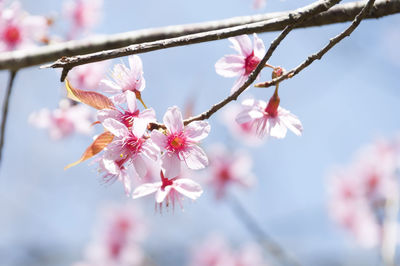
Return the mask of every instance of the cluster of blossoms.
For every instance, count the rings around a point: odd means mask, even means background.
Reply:
[[[97,115],[98,122],[107,130],[98,136],[78,162],[85,160],[102,151],[96,160],[99,164],[99,168],[106,181],[119,180],[123,183],[127,194],[136,198],[155,193],[156,202],[161,206],[163,202],[174,205],[176,201],[180,202],[180,194],[195,200],[203,193],[200,185],[184,176],[181,171],[182,163],[188,168],[194,170],[202,169],[208,165],[208,159],[205,153],[198,145],[202,140],[208,136],[210,129],[208,122],[198,121],[185,125],[179,108],[175,106],[168,108],[163,118],[164,126],[153,130],[149,130],[149,124],[156,122],[155,110],[144,105],[141,94],[145,86],[141,59],[137,56],[130,56],[129,61],[129,67],[122,64],[115,65],[112,72],[112,77],[101,81],[98,89],[109,96],[92,91],[75,89],[67,83],[67,87],[70,98],[83,102],[99,109]],[[137,100],[143,103],[145,110],[140,110],[137,105]],[[156,181],[141,184],[133,190],[131,185],[143,183],[140,181]],[[158,174],[153,170],[159,168]]]
[[[329,203],[330,212],[335,221],[352,233],[360,245],[367,247],[373,247],[381,244],[385,217],[385,211],[391,201],[398,199],[399,195],[399,178],[400,154],[399,143],[395,143],[382,140],[361,149],[351,164],[344,168],[338,169],[331,174],[328,187],[330,196]]]
[[[230,127],[242,135],[257,135],[261,138],[265,136],[269,136],[277,138],[285,138],[288,129],[297,135],[301,135],[303,129],[300,120],[294,115],[284,108],[280,107],[280,99],[278,95],[278,85],[277,83],[275,91],[268,103],[262,100],[249,99],[242,102],[242,110],[236,115],[236,122],[241,126],[237,127]],[[240,76],[234,84],[231,90],[231,94],[235,92],[242,86],[249,76],[257,67],[265,53],[265,48],[263,42],[254,33],[254,44],[252,45],[250,38],[246,35],[242,35],[237,37],[229,38],[232,44],[232,48],[236,50],[239,54],[228,55],[218,60],[215,66],[216,72],[222,76],[227,77]],[[274,67],[268,64],[265,66],[273,68],[272,78],[280,77],[283,73],[283,69],[279,67]]]
[[[210,235],[201,243],[197,246],[193,248],[191,257],[188,265],[193,266],[263,266],[267,266],[268,264],[263,257],[262,249],[257,245],[252,243],[244,245],[239,249],[232,249],[226,241],[225,239],[218,235]]]
[[[9,7],[5,7],[3,3],[0,2],[0,52],[9,51],[27,48],[34,46],[39,42],[44,42],[47,38],[48,25],[49,23],[45,17],[39,16],[33,16],[22,10],[19,2],[13,2]]]
[[[123,206],[111,205],[104,209],[99,223],[95,228],[94,236],[91,242],[87,247],[84,256],[86,260],[74,264],[74,266],[133,266],[144,265],[146,256],[141,247],[141,242],[147,237],[147,229],[145,221],[141,212],[137,207],[130,205]]]

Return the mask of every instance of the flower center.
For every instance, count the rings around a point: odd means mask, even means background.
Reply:
[[[221,181],[225,182],[229,180],[230,180],[230,173],[228,167],[224,166],[226,167],[222,167],[222,170],[221,168],[218,174],[218,178],[219,177]]]
[[[248,75],[255,69],[261,60],[258,57],[254,56],[254,50],[245,60],[245,74]]]
[[[171,134],[168,139],[169,149],[172,151],[179,151],[185,148],[186,144],[186,139],[182,131],[181,133],[175,134]]]
[[[121,119],[124,125],[129,129],[131,129],[133,125],[133,121],[136,116],[137,118],[139,114],[139,110],[137,110],[133,112],[126,111],[122,114]]]
[[[164,175],[162,171],[160,173],[162,183],[161,187],[162,191],[163,189],[164,191],[167,186],[171,186],[173,183],[175,179],[176,178],[169,179],[164,177]]]
[[[138,154],[141,150],[143,144],[145,140],[142,138],[138,138],[132,134],[129,135],[129,136],[125,138],[123,146],[129,150],[132,154]]]
[[[16,45],[20,40],[21,36],[19,28],[15,26],[11,25],[9,27],[8,26],[4,32],[4,38],[8,44],[9,43],[11,45]]]

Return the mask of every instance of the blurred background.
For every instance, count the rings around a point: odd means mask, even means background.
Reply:
[[[337,165],[347,164],[359,148],[379,138],[393,138],[398,134],[400,125],[399,115],[400,107],[399,79],[400,61],[400,15],[393,15],[381,19],[363,21],[354,33],[336,46],[325,56],[295,77],[282,83],[280,87],[281,105],[299,117],[304,127],[303,136],[298,137],[289,131],[284,140],[270,139],[254,147],[247,147],[244,142],[234,138],[223,123],[219,113],[209,120],[212,127],[210,135],[203,144],[205,148],[216,143],[223,143],[232,148],[248,150],[253,160],[253,170],[258,183],[249,189],[233,188],[229,190],[259,225],[266,232],[304,265],[380,265],[379,248],[366,249],[359,246],[352,236],[330,218],[328,208],[327,184],[328,172]],[[76,160],[91,142],[91,136],[77,134],[58,141],[51,140],[45,130],[37,129],[28,123],[29,114],[42,108],[57,108],[60,98],[65,95],[64,85],[59,82],[60,73],[54,70],[33,67],[17,72],[9,113],[4,152],[0,170],[0,265],[69,265],[83,260],[86,246],[92,240],[102,207],[110,202],[124,204],[128,202],[141,208],[148,225],[148,237],[140,245],[153,265],[188,265],[190,249],[196,247],[210,233],[220,234],[234,247],[255,240],[251,233],[236,216],[229,199],[216,201],[213,190],[204,185],[204,194],[195,203],[185,202],[183,211],[155,213],[153,197],[133,200],[125,196],[121,183],[104,184],[93,166],[86,162],[65,171],[64,166]],[[234,53],[228,40],[211,42],[141,54],[147,87],[142,95],[145,102],[156,110],[159,120],[169,106],[176,105],[183,109],[189,98],[194,100],[194,114],[200,113],[227,96],[235,79],[223,78],[215,73],[214,63],[224,55]],[[295,9],[314,1],[268,0],[265,8],[254,11],[251,0],[187,1],[181,0],[159,1],[140,1],[104,0],[102,19],[93,31],[97,34],[109,34],[153,27],[199,22],[262,13]],[[268,63],[291,69],[325,45],[329,39],[343,30],[347,23],[328,26],[295,30],[282,42]],[[41,15],[57,14],[51,31],[60,35],[65,34],[67,26],[62,17],[62,1],[38,0],[25,0],[20,3],[30,14]],[[273,92],[273,88],[251,88],[246,94],[267,101]],[[0,74],[1,93],[4,94],[9,74],[3,70]],[[279,33],[258,34],[267,46]],[[270,80],[270,70],[264,69],[259,81]],[[108,65],[110,69],[114,63],[122,61],[118,59]]]

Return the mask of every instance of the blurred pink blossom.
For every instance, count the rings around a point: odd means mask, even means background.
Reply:
[[[266,6],[266,2],[268,1],[264,0],[254,0],[253,3],[253,8],[256,9],[261,9],[265,7]]]
[[[255,127],[252,127],[252,121],[240,124],[235,121],[235,119],[242,109],[241,105],[234,102],[230,104],[225,108],[221,112],[220,119],[222,123],[226,126],[234,137],[238,140],[243,142],[249,146],[258,146],[264,141],[258,137]]]
[[[298,136],[301,135],[303,128],[299,119],[289,111],[279,106],[279,97],[277,102],[274,100],[275,94],[273,95],[268,104],[261,100],[248,99],[242,102],[243,110],[237,115],[236,120],[239,124],[247,123],[251,123],[251,126],[254,127],[259,137],[269,136],[277,138],[285,138],[288,129]]]
[[[348,167],[339,169],[331,174],[329,186],[329,207],[332,218],[346,229],[349,230],[359,243],[361,245],[365,247],[373,247],[381,244],[382,231],[386,201],[399,193],[398,174],[398,166],[397,161],[399,157],[399,151],[395,149],[392,143],[383,141],[379,141],[362,149]]]
[[[95,91],[97,90],[100,82],[104,76],[108,64],[104,62],[100,62],[98,63],[93,63],[75,67],[68,74],[68,79],[70,83],[73,87],[78,88],[82,90]]]
[[[180,174],[181,166],[181,161],[184,161],[189,168],[195,170],[201,169],[208,165],[208,159],[205,153],[197,144],[202,140],[207,137],[210,131],[210,126],[208,122],[204,121],[196,121],[192,122],[186,126],[184,126],[181,112],[177,106],[169,107],[163,118],[163,121],[166,127],[165,134],[157,130],[153,130],[151,134],[151,138],[156,145],[164,152],[161,158],[162,160],[162,166],[165,172],[165,176],[168,178],[174,178]]]
[[[252,159],[247,153],[235,151],[237,152],[228,151],[223,145],[217,145],[212,147],[209,152],[210,164],[207,172],[208,182],[215,190],[217,199],[223,197],[228,187],[235,184],[244,187],[248,187],[254,184],[255,180],[255,175],[251,172],[252,164]]]
[[[50,136],[53,140],[58,140],[71,135],[76,132],[77,133],[88,135],[92,133],[93,130],[91,126],[94,117],[92,112],[88,107],[80,104],[76,105],[72,105],[70,101],[66,99],[60,100],[59,108],[52,111],[46,108],[44,108],[37,112],[33,112],[29,117],[29,122],[33,125],[38,128],[42,128],[47,129]]]
[[[247,79],[251,72],[256,68],[263,57],[265,53],[265,48],[262,40],[254,33],[254,45],[251,41],[247,35],[243,35],[229,38],[229,40],[232,44],[232,48],[236,50],[239,54],[233,54],[227,55],[218,60],[215,65],[216,72],[220,75],[224,77],[232,77],[239,76],[231,89],[231,94],[235,92]]]
[[[252,243],[243,245],[238,249],[232,249],[228,244],[225,239],[219,235],[213,234],[207,237],[203,242],[192,248],[191,256],[188,265],[191,266],[266,266],[268,265],[263,257],[262,250],[257,245]]]
[[[68,1],[64,4],[64,13],[65,17],[70,20],[72,25],[71,29],[69,33],[69,39],[74,39],[80,33],[85,33],[92,29],[99,21],[101,16],[103,1],[101,0],[74,0]]]
[[[92,241],[86,249],[85,256],[85,261],[74,265],[113,266],[131,266],[142,265],[145,257],[143,250],[140,247],[140,243],[147,235],[147,228],[141,212],[136,206],[130,205],[121,206],[115,205],[111,205],[106,207],[101,216],[95,231],[95,235]]]
[[[0,12],[0,52],[27,48],[34,46],[39,42],[42,42],[46,37],[48,26],[48,22],[46,18],[41,16],[33,16],[22,10],[19,2],[13,2],[9,8],[3,8]]]

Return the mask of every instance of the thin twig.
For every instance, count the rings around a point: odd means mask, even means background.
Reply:
[[[9,83],[8,84],[6,91],[6,93],[4,97],[2,115],[2,119],[0,131],[0,163],[2,159],[3,149],[5,138],[5,133],[6,125],[8,114],[9,103],[12,91],[14,80],[16,76],[17,72],[18,71],[10,71]]]
[[[300,266],[301,264],[297,259],[287,253],[283,247],[261,228],[261,227],[247,211],[237,198],[230,194],[230,206],[236,216],[246,227],[251,234],[253,234],[254,238],[263,246],[284,265],[293,265]]]
[[[367,16],[372,7],[374,2],[373,0],[369,0],[368,2],[356,17],[348,28],[347,28],[341,33],[335,37],[331,39],[328,44],[316,53],[311,55],[304,61],[299,65],[291,70],[285,73],[281,76],[270,81],[263,83],[256,84],[256,87],[263,87],[263,88],[272,86],[286,79],[291,78],[299,73],[304,69],[310,65],[316,60],[320,60],[323,56],[325,54],[338,43],[353,32],[364,18]]]
[[[271,20],[280,17],[287,17],[278,24],[273,21],[266,23],[261,32],[279,31],[285,28],[292,21],[287,16],[291,11],[284,12],[270,13],[258,15],[248,16],[191,24],[139,30],[117,34],[91,37],[83,40],[76,40],[67,42],[59,43],[33,49],[10,52],[0,54],[0,70],[15,70],[27,67],[43,64],[54,61],[63,56],[72,56],[97,52],[104,50],[119,48],[134,44],[182,36],[197,33],[225,28],[247,24],[255,22]],[[296,28],[319,26],[349,21],[352,21],[360,11],[364,5],[365,1],[358,1],[338,5],[333,7],[328,11],[313,17],[301,23],[296,25]],[[374,8],[367,18],[378,18],[400,12],[400,0],[378,0],[375,5]]]

